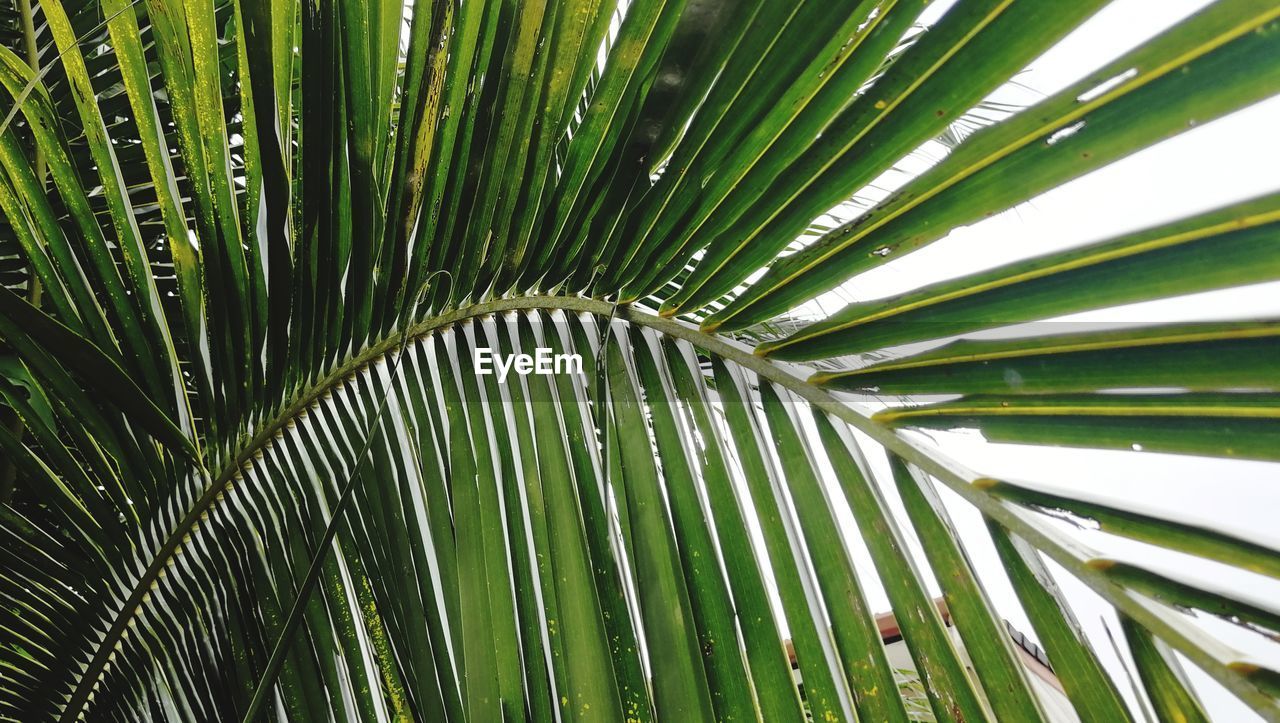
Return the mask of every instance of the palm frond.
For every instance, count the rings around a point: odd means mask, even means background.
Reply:
[[[1273,318],[1081,327],[1048,323],[1076,313],[1280,281],[1276,193],[1008,262],[870,299],[851,292],[863,277],[966,226],[1280,92],[1280,9],[1266,0],[1218,0],[1037,102],[1017,107],[998,92],[1108,3],[1030,1],[477,0],[15,0],[0,6],[0,313],[0,720],[1077,720],[1206,720],[1217,708],[1203,693],[1219,685],[1266,720],[1280,720],[1279,612],[1267,597],[1280,573],[1276,544],[1211,511],[1199,514],[974,470],[950,458],[945,435],[961,429],[992,443],[1175,454],[1234,464],[1274,465],[1280,424],[1279,325]],[[559,374],[492,372],[491,355],[567,364]],[[1091,621],[1102,613],[1120,634],[1112,651]],[[1044,650],[1028,645],[1009,620],[1025,620]],[[813,319],[833,293],[849,305]]]

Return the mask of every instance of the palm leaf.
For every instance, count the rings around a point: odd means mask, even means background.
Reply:
[[[1280,673],[1272,663],[1280,610],[1225,580],[1277,578],[1277,548],[1225,517],[1166,513],[1146,504],[968,470],[929,431],[977,430],[989,441],[1277,462],[1277,322],[1266,318],[1046,331],[1044,319],[1278,280],[1275,193],[867,300],[811,322],[802,305],[969,224],[1276,93],[1280,10],[1265,0],[1218,0],[1026,109],[987,97],[1107,3],[963,0],[952,4],[741,0],[335,0],[19,0],[0,4],[0,296],[0,720],[1024,720],[1065,720],[1204,719],[1216,711],[1193,667],[1268,720],[1280,720]],[[484,374],[485,353],[578,358],[581,372]],[[947,149],[894,192],[866,201],[865,189],[926,147]],[[1101,612],[1119,619],[1125,646],[1114,656],[1083,621]],[[1045,651],[1008,632],[1024,614]],[[1115,684],[1132,660],[1134,689]],[[981,563],[992,544],[1002,566]]]

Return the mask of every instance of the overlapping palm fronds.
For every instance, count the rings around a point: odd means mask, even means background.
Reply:
[[[1220,519],[1176,518],[1134,499],[1123,504],[972,471],[951,460],[919,430],[977,429],[993,441],[1276,461],[1280,426],[1280,324],[1254,320],[955,340],[957,336],[1090,310],[1280,279],[1280,196],[1272,195],[850,306],[812,324],[796,308],[968,225],[1194,127],[1280,94],[1280,7],[1268,0],[1219,0],[1029,108],[966,116],[1029,63],[1108,4],[1102,0],[957,0],[944,10],[905,0],[323,0],[24,0],[0,6],[0,422],[0,720],[1055,720],[1005,629],[1010,608],[1025,612],[1080,720],[1199,720],[1207,715],[1182,666],[1194,666],[1268,720],[1280,720],[1276,606],[1218,584],[1213,569],[1269,584],[1280,576],[1278,551]],[[917,149],[936,140],[951,150],[927,170],[850,217],[813,225]],[[479,349],[581,355],[581,375],[478,375]],[[918,678],[903,685],[875,623],[881,598],[890,605]],[[1076,620],[1101,608],[1117,615],[1126,653],[1112,656]],[[1102,550],[1109,539],[1190,562],[1180,574]],[[1207,619],[1236,626],[1247,650],[1216,639]],[[1004,571],[974,565],[974,545],[995,547]],[[953,521],[957,505],[975,508],[985,528]],[[1062,592],[1065,579],[1088,587],[1102,604]],[[875,392],[880,403],[863,408],[847,392]]]

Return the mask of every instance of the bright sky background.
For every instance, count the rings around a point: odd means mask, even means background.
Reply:
[[[945,278],[1097,240],[1193,214],[1280,189],[1280,98],[1275,98],[1186,133],[1038,197],[1003,214],[957,230],[931,246],[861,276],[807,306],[806,313],[823,317],[853,300],[875,299]],[[1140,452],[1104,451],[989,444],[976,434],[938,433],[930,436],[951,456],[985,474],[1060,488],[1072,494],[1131,505],[1187,521],[1232,522],[1234,533],[1279,548],[1280,465]],[[1025,105],[1060,89],[1210,3],[1206,0],[1117,0],[1048,52],[992,97]],[[1280,282],[1074,315],[1069,320],[1133,323],[1280,316]],[[1206,576],[1273,609],[1280,596],[1278,581],[1171,554],[1153,554],[1147,547],[1083,532],[1079,537],[1108,555],[1125,556],[1174,575]],[[977,513],[948,491],[949,506],[995,601],[1019,629],[1035,635],[1019,610]],[[1079,604],[1081,621],[1125,693],[1132,697],[1103,629],[1102,616],[1118,638],[1122,634],[1107,606],[1071,577],[1060,574],[1060,583]],[[1245,721],[1261,719],[1197,669],[1186,667],[1215,720]],[[1204,623],[1218,638],[1277,666],[1280,660],[1258,637],[1215,619]],[[889,479],[887,465],[873,443],[862,440],[880,479]],[[853,553],[862,565],[871,565],[866,551],[855,541]],[[889,609],[881,591],[870,591],[875,609]],[[951,2],[936,2],[926,13],[935,19]],[[865,191],[872,201],[888,192],[884,187]]]

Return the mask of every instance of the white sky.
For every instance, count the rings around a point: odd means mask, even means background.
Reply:
[[[940,242],[862,275],[807,306],[805,312],[823,317],[851,301],[883,297],[938,280],[1101,239],[1186,216],[1280,189],[1280,98],[1274,98],[1174,138],[1040,196],[1005,213],[954,231]],[[1138,452],[1104,451],[989,444],[976,434],[942,433],[930,435],[949,455],[984,474],[1033,482],[1073,494],[1136,506],[1182,520],[1220,526],[1227,520],[1235,534],[1280,548],[1275,512],[1280,509],[1280,465]],[[1018,87],[1008,86],[992,96],[1025,105],[1060,89],[1210,3],[1206,0],[1117,0],[1016,76]],[[1280,315],[1280,282],[1073,315],[1070,320],[1144,323]],[[1273,608],[1280,595],[1278,581],[1173,554],[1153,554],[1144,545],[1108,540],[1095,533],[1080,533],[1080,539],[1107,554],[1137,560],[1150,567],[1188,576],[1204,576]],[[1033,630],[1018,608],[977,512],[948,493],[951,510],[995,602],[1017,627],[1032,636]],[[1099,618],[1105,615],[1114,635],[1121,636],[1108,607],[1076,580],[1060,574],[1060,582],[1078,604],[1081,621],[1124,692],[1129,693]],[[1246,721],[1261,719],[1200,671],[1187,669],[1215,720]],[[1210,619],[1204,626],[1226,643],[1280,666],[1275,647],[1229,624]],[[880,479],[888,479],[887,467],[873,443],[862,439]],[[865,570],[871,563],[855,534],[853,554]],[[880,591],[870,591],[876,609],[889,608]],[[934,18],[951,2],[939,2],[927,11]],[[868,189],[866,196],[883,197],[884,190]]]

